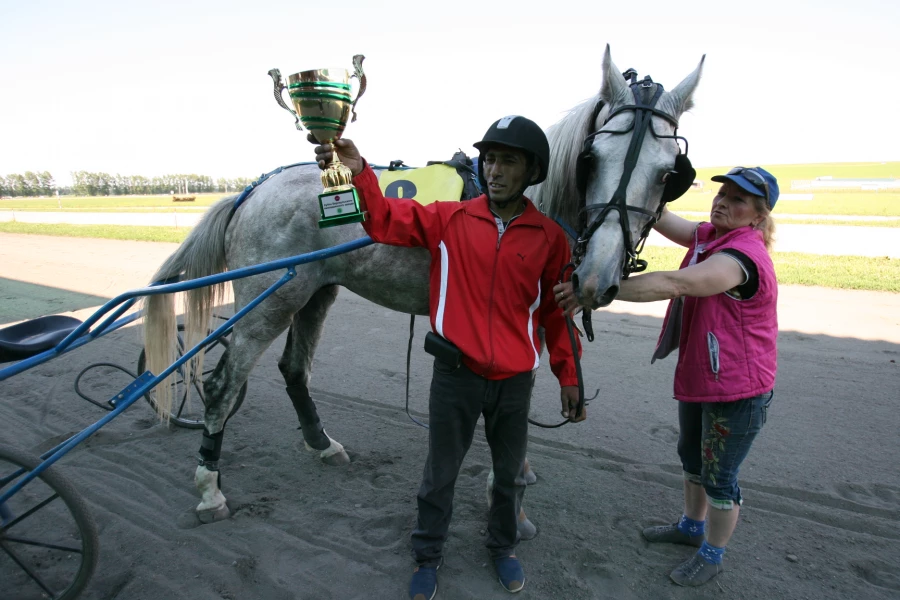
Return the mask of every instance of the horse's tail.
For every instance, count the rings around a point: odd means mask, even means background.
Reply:
[[[225,233],[230,220],[234,197],[226,197],[211,207],[181,245],[162,265],[154,275],[152,281],[159,282],[174,278],[191,279],[221,273],[227,269],[225,251]],[[175,300],[174,293],[147,296],[144,301],[144,343],[148,369],[157,375],[177,360]],[[190,290],[184,293],[184,351],[189,350],[206,336],[213,308],[223,300],[226,283]],[[168,420],[172,404],[173,376],[169,375],[155,390],[156,407],[161,419]],[[186,391],[191,389],[192,373],[203,373],[203,351],[185,364],[183,373]]]

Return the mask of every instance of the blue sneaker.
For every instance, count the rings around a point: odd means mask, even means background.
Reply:
[[[410,582],[409,593],[410,600],[432,600],[436,594],[437,590],[437,571],[440,567],[443,561],[442,557],[440,563],[435,567],[428,567],[420,566],[415,569]]]
[[[498,576],[500,582],[504,589],[511,593],[517,593],[523,589],[525,581],[525,577],[523,569],[518,559],[513,554],[512,556],[495,559],[494,563]]]

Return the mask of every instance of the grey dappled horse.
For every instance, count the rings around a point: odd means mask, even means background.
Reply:
[[[228,509],[218,481],[217,460],[225,422],[256,361],[278,335],[290,327],[285,348],[278,364],[299,419],[305,444],[328,464],[342,464],[350,461],[341,444],[325,433],[308,390],[313,357],[327,313],[342,286],[383,307],[409,314],[428,314],[429,251],[376,244],[331,259],[298,266],[297,276],[234,325],[230,347],[205,383],[204,449],[214,451],[214,459],[197,467],[194,480],[202,499],[196,510],[202,522],[228,517]],[[234,196],[215,203],[174,254],[169,257],[154,276],[153,282],[174,277],[195,278],[335,246],[366,235],[359,224],[318,229],[320,180],[318,167],[311,165],[286,170],[266,181],[231,215]],[[577,229],[583,216],[583,206],[608,202],[621,177],[630,134],[601,133],[593,138],[591,152],[595,157],[583,197],[575,183],[575,163],[589,134],[603,127],[618,131],[627,129],[635,116],[626,110],[605,121],[620,106],[634,104],[628,84],[611,59],[608,45],[603,58],[600,94],[576,107],[547,132],[551,147],[551,162],[547,180],[527,193],[539,209]],[[626,260],[623,236],[616,214],[611,214],[588,242],[584,257],[575,274],[580,282],[578,293],[582,305],[597,307],[612,302]],[[663,175],[672,169],[678,149],[676,140],[646,135],[627,192],[627,204],[656,211],[663,193]],[[174,361],[176,327],[173,295],[153,296],[147,300],[144,330],[149,369],[157,374]],[[204,337],[214,305],[222,299],[224,285],[187,292],[185,300],[186,343],[189,348]],[[660,99],[657,108],[676,120],[691,107],[691,97],[700,79],[702,59],[696,70]],[[233,281],[235,309],[243,308],[282,275],[274,272]],[[157,404],[161,415],[168,415],[171,403],[168,384],[157,386]],[[668,119],[653,116],[654,133],[671,136],[675,128]],[[629,219],[632,236],[637,239],[649,216]]]

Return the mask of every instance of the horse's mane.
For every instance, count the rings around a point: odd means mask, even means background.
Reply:
[[[547,133],[551,156],[547,178],[543,183],[535,187],[531,197],[537,207],[546,215],[560,219],[577,231],[579,229],[578,218],[583,201],[577,187],[575,178],[576,160],[581,151],[587,135],[593,131],[595,125],[592,118],[596,107],[601,100],[598,94],[573,108],[558,122],[549,129]]]

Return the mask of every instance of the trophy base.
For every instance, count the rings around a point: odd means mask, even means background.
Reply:
[[[341,216],[321,219],[318,223],[318,228],[324,228],[341,225],[361,222],[365,221],[365,213],[360,213],[358,214]]]
[[[318,227],[323,228],[365,221],[365,214],[360,210],[358,195],[355,188],[351,187],[345,190],[320,194],[319,199],[322,218],[318,221]]]

